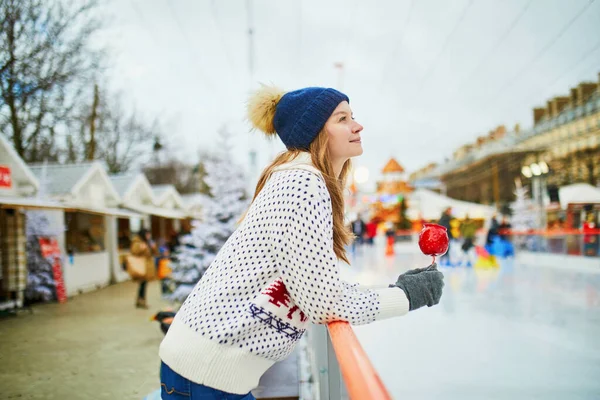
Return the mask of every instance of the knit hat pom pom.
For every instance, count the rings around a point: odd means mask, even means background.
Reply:
[[[273,86],[262,85],[260,89],[253,93],[249,99],[247,107],[248,117],[254,127],[269,135],[277,133],[274,126],[274,119],[277,105],[282,97],[285,95],[285,91]]]

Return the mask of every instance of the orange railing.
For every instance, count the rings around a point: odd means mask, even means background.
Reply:
[[[355,335],[349,323],[345,322],[333,322],[328,324],[329,335],[345,382],[347,391],[350,399],[368,400],[371,399],[383,400],[392,399]]]

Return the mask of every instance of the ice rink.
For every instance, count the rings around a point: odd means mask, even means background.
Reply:
[[[500,269],[486,270],[461,267],[439,269],[444,272],[446,285],[440,305],[415,311],[404,317],[379,322],[366,326],[356,327],[355,331],[392,396],[398,399],[600,399],[600,260],[597,270],[571,270],[569,264],[560,269],[536,265],[520,265],[516,260],[502,260]],[[395,257],[385,257],[383,247],[365,248],[351,259],[353,266],[343,272],[344,279],[368,284],[391,283],[403,270],[428,265],[429,258],[418,254],[417,244],[398,244]]]

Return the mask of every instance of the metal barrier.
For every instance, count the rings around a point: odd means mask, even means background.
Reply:
[[[600,257],[600,229],[589,230],[585,232],[577,229],[561,229],[559,230],[532,230],[526,231],[504,230],[500,232],[501,236],[508,238],[513,244],[516,250],[525,250],[533,252],[541,252],[553,254],[575,255],[579,256],[596,257]]]
[[[330,322],[327,327],[321,325],[313,327],[311,334],[313,342],[313,348],[318,375],[319,392],[321,400],[338,400],[348,397],[352,399],[366,400],[375,399],[380,400],[392,399],[355,335],[349,322]]]

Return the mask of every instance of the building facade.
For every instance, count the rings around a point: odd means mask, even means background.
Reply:
[[[577,182],[584,182],[596,186],[600,185],[600,73],[597,83],[584,82],[572,89],[569,96],[556,97],[548,101],[546,107],[534,109],[534,126],[516,147],[521,150],[534,150],[538,152],[537,157],[529,157],[525,163],[543,161],[549,165],[551,172],[548,177],[548,185],[562,186]]]
[[[525,185],[532,184],[530,177],[522,174],[523,166],[544,162],[550,167],[544,181],[550,187],[558,187],[577,182],[583,182],[600,187],[600,73],[597,82],[584,82],[571,89],[568,96],[559,96],[547,101],[546,106],[533,109],[534,126],[530,129],[524,131],[517,125],[509,131],[501,125],[484,136],[479,136],[475,142],[461,146],[454,152],[451,160],[439,165],[430,164],[412,174],[410,180],[412,184],[428,179],[435,179],[442,182],[448,196],[462,200],[500,206],[514,200],[515,179],[521,179]]]

